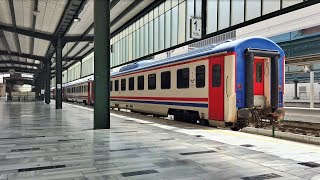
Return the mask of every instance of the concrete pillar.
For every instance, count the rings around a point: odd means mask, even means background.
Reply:
[[[52,61],[48,60],[45,65],[45,71],[46,69],[45,74],[46,74],[45,83],[45,102],[46,104],[50,104],[50,91],[51,75],[51,62]]]
[[[310,108],[314,108],[314,71],[310,71]]]
[[[55,71],[56,75],[56,89],[55,87],[56,93],[56,99],[55,106],[56,104],[56,109],[62,109],[62,46],[61,37],[59,36],[57,41],[56,50],[56,67]]]
[[[294,99],[298,99],[298,92],[297,94],[298,90],[297,88],[298,82],[298,80],[294,80],[294,85],[295,83],[294,88],[294,96],[295,94]]]

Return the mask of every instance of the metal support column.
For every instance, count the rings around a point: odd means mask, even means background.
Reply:
[[[82,58],[80,61],[81,65],[80,63],[80,78],[82,78],[82,66],[83,68]]]
[[[94,129],[110,129],[110,94],[109,90],[110,74],[110,11],[109,6],[110,0],[94,0],[94,45],[94,81],[95,79],[94,88]]]
[[[51,76],[51,64],[50,60],[48,60],[45,65],[45,70],[46,68],[45,75],[46,73],[45,84],[45,102],[46,104],[50,104],[50,92]]]
[[[297,87],[298,83],[298,80],[294,80],[294,99],[298,99],[298,91]]]
[[[310,108],[314,108],[314,71],[310,71]]]
[[[55,96],[56,100],[56,109],[62,109],[62,46],[61,37],[59,36],[57,41],[56,48],[56,67],[55,71],[56,75],[56,89],[55,87],[56,92]]]
[[[40,101],[44,101],[45,96],[43,92],[43,91],[45,87],[45,83],[46,73],[45,68],[44,66],[41,72],[40,85]]]

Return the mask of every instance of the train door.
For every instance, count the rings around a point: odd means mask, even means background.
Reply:
[[[254,91],[254,95],[264,95],[264,59],[260,59],[256,58],[254,60]]]
[[[209,59],[209,119],[214,120],[224,120],[224,58],[223,56],[221,57],[214,57]]]

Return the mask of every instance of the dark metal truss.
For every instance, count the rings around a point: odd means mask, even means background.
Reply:
[[[42,56],[32,55],[23,53],[13,52],[11,50],[11,52],[0,50],[0,55],[6,55],[19,57],[31,59],[38,60],[44,62],[48,61],[47,60],[46,57]],[[65,61],[69,61],[73,60],[77,61],[81,60],[81,57],[65,57],[61,60]]]
[[[18,67],[1,67],[0,70],[0,72],[7,72],[11,69],[13,69],[17,72],[26,73],[31,73],[35,74],[39,72],[39,70],[37,69],[24,68]]]
[[[58,25],[53,35],[55,41],[56,40],[59,38],[64,37],[73,24],[75,18],[78,17],[78,16],[83,9],[87,1],[81,0],[69,0],[67,5],[65,9]],[[51,59],[55,51],[55,46],[56,42],[51,42],[46,54],[47,59]],[[62,46],[63,49],[64,45],[64,43]]]
[[[3,60],[4,61],[0,61],[0,64],[11,64],[16,65],[14,64],[19,65],[34,66],[38,68],[40,67],[40,64],[31,63],[27,62],[17,61]]]

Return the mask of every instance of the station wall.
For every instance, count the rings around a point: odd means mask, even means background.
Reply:
[[[304,100],[310,100],[310,83],[298,83],[297,92],[297,96],[298,94],[299,99]],[[285,90],[284,99],[287,100],[293,100],[295,95],[294,93],[295,89],[295,84],[291,83],[292,84],[285,84]],[[314,84],[314,96],[315,100],[320,100],[320,84],[316,82]]]

